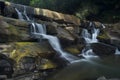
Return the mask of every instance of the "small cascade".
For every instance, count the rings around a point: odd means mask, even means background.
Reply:
[[[65,59],[71,63],[73,61],[77,59],[78,59],[78,58],[62,50],[59,40],[56,36],[47,35],[45,30],[43,26],[43,25],[37,23],[35,30],[36,29],[38,29],[38,33],[37,30],[34,31],[37,31],[33,33],[32,35],[36,36],[35,37],[40,39],[41,35],[43,39],[47,39],[52,47],[56,52],[60,54],[60,58],[61,57]]]
[[[100,25],[104,28],[106,28],[104,24],[102,24]]]
[[[23,15],[22,14],[16,7],[15,9],[18,15],[18,18],[23,21],[24,21]]]
[[[27,21],[30,21],[30,19],[27,15],[26,10],[26,6],[24,6],[24,10],[23,14],[25,15]]]
[[[61,46],[59,42],[59,39],[55,36],[45,34],[47,33],[46,30],[46,26],[44,25],[32,22],[28,16],[27,17],[26,8],[24,5],[24,11],[22,16],[22,14],[21,12],[17,10],[17,7],[16,10],[18,14],[18,16],[21,16],[18,18],[24,20],[24,17],[23,16],[24,15],[26,20],[29,21],[31,21],[31,25],[33,26],[30,27],[31,31],[31,37],[37,39],[41,40],[42,39],[47,39],[54,50],[58,53],[59,53],[61,58],[63,58],[69,62],[72,63],[72,61],[74,61],[78,59],[78,58],[62,50]]]
[[[98,41],[97,37],[99,33],[99,29],[93,28],[92,33],[88,33],[90,32],[86,29],[83,29],[82,34],[83,39],[84,38],[86,43],[97,43]],[[90,25],[91,25],[91,24],[90,23]]]
[[[115,55],[120,55],[120,52],[118,48],[117,48],[115,52]]]
[[[86,43],[86,47],[82,50],[82,54],[78,55],[81,56],[85,57],[84,58],[88,59],[92,57],[99,57],[96,55],[95,54],[91,48],[90,45],[90,43],[97,43],[98,41],[97,37],[99,33],[99,29],[96,29],[92,22],[90,22],[89,26],[91,29],[91,34],[87,29],[83,29],[82,34],[83,39],[84,38]]]

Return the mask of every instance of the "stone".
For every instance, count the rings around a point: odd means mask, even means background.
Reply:
[[[119,48],[120,50],[120,45],[119,47],[120,43],[119,45],[120,41],[120,26],[119,25],[120,23],[115,23],[117,24],[108,24],[104,25],[107,27],[104,29],[103,29],[98,37],[99,41],[102,42],[107,43],[105,44],[110,44]]]
[[[54,56],[55,54],[55,53],[51,47],[48,42],[43,42],[39,44],[35,42],[17,42],[15,43],[11,43],[11,48],[8,49],[8,50],[10,54],[10,58],[14,59],[16,62],[20,62],[18,61],[20,60],[24,57],[26,56],[33,57],[39,56],[43,58],[50,58]]]
[[[93,52],[99,56],[102,56],[100,57],[105,56],[114,55],[115,53],[116,47],[106,44],[102,43],[93,43],[92,42],[91,47],[93,50]]]
[[[45,26],[46,24],[47,34],[48,34],[52,35],[57,34],[57,30],[58,24],[56,22],[52,22],[50,23],[46,23]]]
[[[76,37],[71,34],[70,32],[63,28],[59,27],[57,29],[57,35],[60,40],[60,41],[63,46],[67,46],[74,43]]]
[[[20,21],[15,19],[8,18],[1,16],[0,17],[0,35],[1,39],[0,37],[0,42],[7,42],[22,41],[30,41],[31,40],[29,31],[28,24],[25,22]]]
[[[65,51],[74,55],[76,55],[80,54],[85,46],[86,45],[80,44],[75,44],[77,45],[66,46],[64,49]]]

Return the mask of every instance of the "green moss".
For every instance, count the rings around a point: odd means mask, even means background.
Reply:
[[[16,27],[12,25],[9,24],[8,30],[12,33],[9,34],[12,34],[17,35],[18,33],[18,31]]]
[[[13,44],[12,43],[12,48],[9,49],[10,53],[11,53],[10,56],[10,57],[16,61],[17,62],[19,62],[21,58],[23,58],[25,56],[33,56],[31,57],[40,56],[46,58],[51,55],[54,55],[52,54],[53,52],[48,44],[42,45],[44,44],[41,45],[35,42],[17,42]]]
[[[73,47],[68,47],[70,48],[66,48],[66,51],[70,52],[68,53],[78,54],[81,52],[77,49]]]
[[[110,38],[107,33],[108,32],[104,32],[97,37],[100,39],[110,39]]]

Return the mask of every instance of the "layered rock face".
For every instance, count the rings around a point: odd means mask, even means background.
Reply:
[[[60,39],[60,43],[62,43],[62,47],[63,47],[67,48],[65,49],[64,50],[72,52],[75,55],[79,54],[81,51],[83,47],[78,46],[76,46],[72,48],[74,49],[78,47],[77,52],[75,50],[70,50],[72,47],[68,48],[67,45],[75,45],[76,43],[75,44],[76,40],[80,37],[75,33],[79,33],[79,30],[80,20],[76,17],[72,15],[69,15],[56,12],[44,9],[30,7],[17,4],[10,3],[8,2],[4,2],[0,1],[1,6],[0,7],[0,15],[1,13],[0,20],[0,52],[13,60],[14,65],[11,65],[16,69],[15,74],[20,74],[16,72],[23,69],[29,71],[36,69],[44,71],[45,70],[54,69],[66,63],[64,63],[64,60],[59,59],[59,55],[55,55],[57,54],[57,52],[53,50],[53,49],[46,39],[42,40],[42,42],[39,42],[38,40],[31,37],[30,30],[31,23],[30,21],[20,20],[18,19],[18,15],[16,10],[15,9],[15,8],[19,10],[23,14],[25,9],[26,13],[30,18],[33,17],[37,23],[46,25],[47,33],[47,34],[56,36]],[[37,68],[36,66],[37,64]]]

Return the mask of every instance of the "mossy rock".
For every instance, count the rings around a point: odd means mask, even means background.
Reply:
[[[43,70],[56,68],[58,66],[50,60],[46,59],[42,59],[41,62],[40,66],[38,67]]]
[[[79,44],[77,45],[73,45],[65,48],[64,50],[74,55],[76,55],[80,54],[84,46],[85,45],[80,44],[82,45]]]
[[[35,42],[15,42],[17,43],[12,43],[12,47],[9,49],[10,55],[10,57],[16,61],[17,62],[19,62],[20,59],[26,56],[31,56],[32,57],[39,56],[43,58],[47,58],[53,56],[54,54],[54,52],[48,43],[45,43],[39,44]]]

